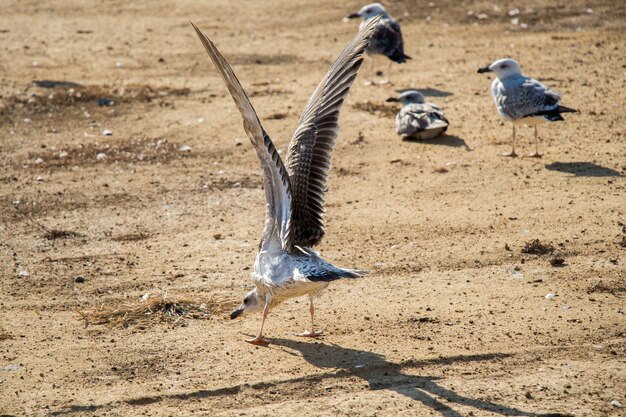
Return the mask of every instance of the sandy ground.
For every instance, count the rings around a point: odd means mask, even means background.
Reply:
[[[127,305],[141,307],[140,296],[185,297],[208,304],[241,297],[251,285],[249,276],[262,226],[264,200],[256,157],[245,136],[236,109],[187,21],[192,18],[217,44],[241,78],[265,126],[283,155],[304,104],[338,52],[355,34],[357,22],[341,23],[341,17],[361,7],[357,1],[212,2],[122,1],[1,1],[0,25],[0,415],[19,416],[341,415],[346,416],[623,416],[626,397],[626,214],[626,111],[626,5],[621,1],[499,3],[446,1],[389,3],[390,12],[402,19],[408,53],[414,60],[391,69],[392,86],[365,86],[360,74],[344,107],[327,198],[327,236],[319,248],[325,258],[340,265],[372,270],[366,279],[334,283],[317,303],[318,324],[326,333],[317,342],[293,336],[309,324],[307,300],[291,300],[270,313],[266,334],[275,342],[268,348],[253,347],[243,341],[258,330],[258,317],[230,321],[222,311],[203,319],[151,316],[125,325],[86,323],[78,312]],[[475,74],[477,68],[507,54],[519,60],[524,70],[564,94],[563,104],[581,110],[562,123],[540,128],[544,158],[507,159],[497,156],[508,149],[510,127],[498,118],[489,94],[491,76]],[[420,87],[452,120],[448,136],[425,143],[402,142],[393,131],[394,108],[384,102],[397,88]],[[523,245],[536,239],[555,250],[543,255],[522,253]],[[520,152],[532,151],[532,129],[519,129]],[[36,87],[32,80],[70,81],[82,86]],[[373,68],[387,71],[387,62],[375,59]],[[112,98],[113,106],[98,106],[99,98]],[[562,268],[550,265],[556,257],[565,260]]]

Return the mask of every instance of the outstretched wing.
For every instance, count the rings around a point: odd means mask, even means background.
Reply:
[[[263,171],[263,180],[266,198],[266,218],[262,241],[262,245],[278,241],[284,250],[291,250],[292,242],[289,233],[289,223],[291,215],[292,198],[288,174],[278,153],[270,138],[264,130],[253,107],[231,67],[214,45],[195,25],[191,23],[215,66],[220,73],[233,99],[243,118],[243,126],[246,133],[255,149]]]
[[[304,110],[290,143],[286,164],[293,192],[291,230],[294,244],[301,246],[312,246],[320,242],[324,234],[323,214],[324,210],[324,194],[327,188],[327,180],[334,146],[339,128],[338,121],[340,109],[361,65],[369,39],[380,18],[375,18],[362,28],[350,44],[344,49],[314,92]]]

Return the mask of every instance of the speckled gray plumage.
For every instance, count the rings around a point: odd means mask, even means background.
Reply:
[[[447,130],[448,125],[448,121],[439,107],[431,103],[406,103],[396,115],[396,132],[404,138],[430,139],[439,135]]]
[[[524,76],[520,74],[515,74],[501,80],[497,78],[492,82],[492,93],[495,104],[498,111],[504,118],[510,121],[514,121],[522,118],[534,116],[541,116],[541,112],[549,112],[558,109],[561,98],[558,92],[551,90],[535,79]]]

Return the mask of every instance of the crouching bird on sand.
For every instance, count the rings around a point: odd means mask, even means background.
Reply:
[[[535,152],[530,154],[531,157],[542,157],[538,149],[538,138],[537,125],[542,123],[560,121],[564,120],[560,113],[576,112],[576,110],[560,105],[561,97],[559,93],[548,88],[535,79],[522,75],[520,65],[514,59],[500,59],[488,66],[478,69],[477,73],[494,72],[496,77],[492,83],[492,95],[499,114],[506,120],[512,123],[512,147],[511,152],[502,154],[502,156],[516,157],[515,146],[515,126],[521,124],[534,126]]]
[[[252,277],[255,288],[246,294],[242,302],[231,314],[232,319],[255,312],[262,312],[261,328],[257,337],[247,341],[253,344],[266,346],[271,342],[263,337],[263,327],[270,308],[289,298],[308,295],[310,302],[311,328],[300,336],[317,337],[322,333],[314,329],[314,300],[332,281],[342,278],[356,278],[365,275],[364,271],[337,267],[321,258],[312,247],[319,243],[324,235],[324,199],[332,153],[337,138],[339,112],[361,65],[364,52],[378,22],[378,17],[368,22],[341,53],[314,92],[304,110],[290,143],[287,158],[284,165],[272,141],[263,128],[257,115],[241,85],[230,66],[210,40],[194,25],[196,31],[215,66],[220,73],[243,119],[243,125],[261,163],[266,201],[265,223]]]
[[[435,138],[443,133],[447,130],[449,123],[441,110],[437,105],[425,102],[424,96],[418,90],[407,90],[395,97],[388,98],[386,102],[398,102],[402,103],[402,107],[396,116],[396,130],[403,140],[409,140],[413,139],[422,140],[426,140]]]

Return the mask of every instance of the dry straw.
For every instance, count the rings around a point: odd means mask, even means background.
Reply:
[[[130,303],[126,302],[109,305],[103,304],[98,307],[78,312],[84,322],[85,326],[92,325],[107,325],[113,327],[127,327],[131,325],[144,326],[160,322],[164,322],[174,325],[185,323],[185,319],[208,319],[217,314],[222,314],[232,309],[236,304],[233,299],[210,296],[209,298],[191,295],[176,297],[168,297],[167,293],[162,296],[145,296],[135,302]]]

